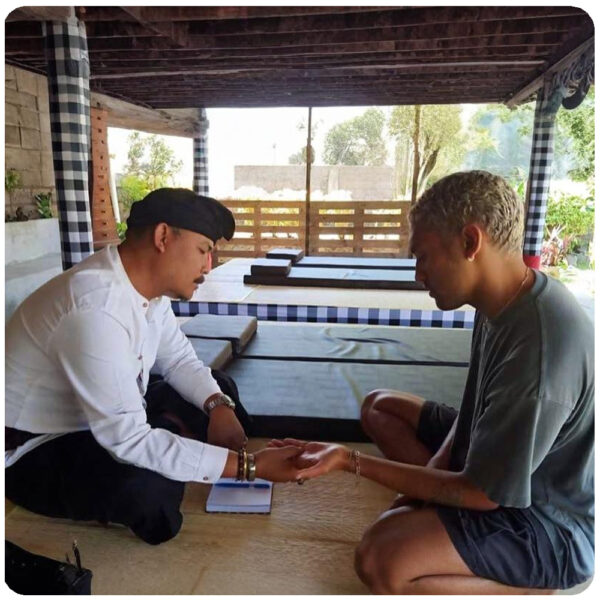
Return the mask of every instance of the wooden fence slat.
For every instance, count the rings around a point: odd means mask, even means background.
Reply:
[[[311,201],[309,223],[311,228],[309,250],[313,254],[333,254],[341,256],[365,256],[398,257],[408,256],[408,216],[410,201],[326,201]],[[237,223],[236,234],[231,242],[219,245],[219,250],[215,252],[216,264],[234,257],[262,257],[268,249],[280,246],[303,247],[305,242],[305,226],[306,206],[304,201],[296,200],[292,201],[280,200],[274,201],[237,199],[220,201],[233,212]],[[336,235],[335,240],[322,238]],[[279,234],[287,234],[284,238]]]

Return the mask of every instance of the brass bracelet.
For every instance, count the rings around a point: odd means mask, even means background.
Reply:
[[[255,459],[254,454],[249,454],[247,455],[248,459],[248,467],[247,480],[251,482],[255,480],[256,476],[256,470]]]
[[[244,460],[243,469],[243,481],[247,481],[248,479],[248,454],[245,448],[243,448],[243,456]]]

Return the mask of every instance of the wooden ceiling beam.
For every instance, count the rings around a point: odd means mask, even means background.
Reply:
[[[582,54],[591,48],[594,48],[594,37],[592,32],[591,36],[586,39],[576,47],[568,52],[572,44],[572,41],[563,51],[556,54],[548,60],[545,70],[532,80],[528,81],[525,85],[520,85],[518,89],[512,92],[506,101],[506,105],[511,108],[516,106],[529,98],[543,86],[546,78],[567,67]],[[589,30],[583,35],[590,35]]]
[[[469,38],[511,34],[528,35],[539,33],[560,32],[567,34],[581,24],[581,18],[577,17],[533,20],[519,20],[503,22],[481,22],[448,24],[441,29],[434,25],[426,25],[410,27],[387,27],[375,29],[309,32],[301,36],[284,33],[263,34],[203,36],[190,34],[190,47],[198,49],[222,49],[261,48],[268,49],[286,46],[291,47],[318,44],[328,45],[367,42],[372,40],[401,42],[412,40],[446,40],[456,38]]]
[[[157,22],[149,20],[144,16],[144,8],[140,7],[122,6],[121,9],[132,17],[145,28],[172,41],[175,46],[185,48],[189,46],[188,23],[177,23],[170,21],[163,21]]]
[[[264,48],[218,49],[211,48],[201,49],[174,49],[172,44],[162,38],[121,37],[112,39],[92,38],[88,37],[88,48],[92,60],[101,53],[101,60],[111,54],[118,55],[124,52],[140,53],[152,58],[166,56],[177,58],[180,52],[184,56],[191,52],[200,58],[208,58],[215,57],[224,58],[262,56],[303,56],[332,54],[336,55],[366,52],[398,52],[416,50],[428,50],[432,49],[447,50],[458,48],[503,47],[514,45],[534,45],[543,44],[556,45],[564,43],[565,33],[551,32],[550,33],[526,35],[521,34],[493,35],[468,38],[456,38],[440,40],[433,38],[397,41],[381,41],[374,39],[370,41],[338,44],[318,44],[272,48],[266,52]],[[37,39],[6,39],[5,51],[11,54],[25,52],[43,54],[43,41],[41,37]]]
[[[303,53],[277,54],[279,63],[287,62],[291,65],[294,61],[323,60],[333,60],[337,61],[386,58],[395,58],[400,59],[404,56],[417,56],[421,57],[470,55],[473,56],[497,53],[501,55],[520,55],[527,56],[528,52],[534,56],[548,53],[551,48],[561,46],[559,35],[550,37],[546,36],[541,40],[525,43],[522,39],[520,44],[506,43],[488,43],[484,45],[478,44],[473,40],[458,40],[453,44],[446,44],[443,48],[422,44],[413,44],[397,49],[393,43],[388,44],[381,49],[377,46],[366,46],[352,52],[321,52],[316,51]],[[175,61],[179,63],[192,60],[216,64],[223,63],[234,64],[260,60],[272,63],[273,58],[260,52],[244,53],[199,52],[192,50],[131,50],[129,51],[110,51],[92,52],[93,59],[105,62],[131,60],[143,62],[158,62]],[[306,51],[316,49],[310,46]]]
[[[141,7],[142,13],[145,19],[158,22],[171,21],[194,21],[235,20],[239,19],[248,20],[269,17],[284,17],[329,14],[378,12],[385,9],[385,7],[351,6],[309,6],[305,7],[299,6],[284,6],[246,7],[242,6],[226,7],[211,6],[207,7],[191,7],[174,6],[172,7]],[[89,22],[114,21],[116,10],[112,7],[86,7],[85,20]]]
[[[277,68],[290,70],[347,67],[395,65],[423,64],[427,62],[440,62],[444,60],[463,63],[470,61],[509,61],[515,63],[523,62],[524,50],[512,52],[500,52],[496,50],[480,51],[476,54],[463,51],[446,51],[442,53],[436,51],[407,53],[358,54],[345,57],[333,58],[329,56],[304,59],[286,59],[282,58],[277,61]],[[155,72],[164,73],[167,69],[175,72],[188,71],[207,72],[223,70],[263,70],[273,68],[273,59],[198,60],[191,58],[182,58],[176,61],[169,59],[140,60],[129,57],[102,59],[101,65],[97,65],[94,72],[98,76],[125,71],[143,72],[151,67]],[[539,50],[527,59],[543,65],[545,54]]]
[[[459,68],[463,72],[469,72],[473,69],[503,68],[507,69],[514,68],[530,72],[531,68],[544,64],[544,60],[520,60],[516,61],[502,60],[495,61],[487,60],[476,61],[419,63],[391,63],[360,65],[345,65],[334,68],[308,69],[298,68],[294,75],[309,80],[317,76],[326,77],[345,72],[349,74],[361,73],[367,71],[393,71],[397,73],[401,71],[417,71],[422,73],[428,71],[442,72],[449,69]],[[265,67],[247,68],[177,69],[167,68],[163,70],[156,69],[152,71],[141,72],[135,69],[128,71],[121,69],[119,73],[96,72],[91,74],[90,79],[97,80],[157,78],[187,75],[220,77],[224,75],[233,76],[241,76],[257,74],[268,78],[286,77],[290,71],[280,69],[276,66],[270,69]]]
[[[48,7],[40,6],[23,6],[12,11],[5,19],[6,23],[11,23],[21,21],[64,21],[69,18],[75,16],[74,6],[52,6]]]
[[[504,7],[475,7],[464,6],[458,7],[408,8],[401,9],[388,7],[377,11],[366,13],[342,13],[317,16],[303,16],[231,21],[190,21],[190,35],[236,35],[282,33],[303,33],[324,31],[376,29],[386,27],[413,27],[425,24],[437,26],[457,23],[470,23],[492,21],[504,23],[508,20],[524,20],[529,19],[579,17],[584,14],[581,9],[570,7],[516,7],[508,14]]]

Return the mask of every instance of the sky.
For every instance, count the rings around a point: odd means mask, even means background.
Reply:
[[[206,109],[209,122],[208,141],[209,186],[210,194],[220,198],[234,194],[234,165],[288,165],[288,158],[306,145],[306,129],[299,129],[298,125],[308,121],[308,108],[289,107],[285,108],[218,109]],[[338,107],[314,108],[312,112],[313,146],[316,152],[316,164],[322,164],[321,155],[326,134],[334,125],[362,114],[368,107]],[[175,185],[191,188],[193,180],[192,139],[170,136],[161,136],[173,150],[177,159],[183,160],[183,168],[176,178]],[[127,140],[130,130],[108,128],[108,144],[111,157],[111,169],[113,173],[122,172],[127,159]],[[463,122],[467,121],[478,105],[463,105]],[[380,107],[388,117],[392,106]],[[388,161],[394,156],[390,148]]]

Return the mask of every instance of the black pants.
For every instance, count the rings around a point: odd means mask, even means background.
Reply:
[[[41,445],[26,454],[5,471],[5,495],[16,504],[34,512],[48,516],[126,525],[141,539],[151,544],[158,544],[174,537],[183,523],[180,508],[185,484],[165,477],[150,470],[115,461],[108,452],[97,443],[89,430],[64,435]],[[206,441],[208,418],[204,413],[181,398],[177,392],[161,379],[153,378],[146,395],[148,421],[151,426],[164,428],[176,433],[180,432],[176,424],[162,416],[166,412],[175,413],[201,440]],[[224,393],[228,394],[236,403],[236,415],[248,434],[251,420],[240,403],[236,383],[223,372],[213,371],[213,375]]]

